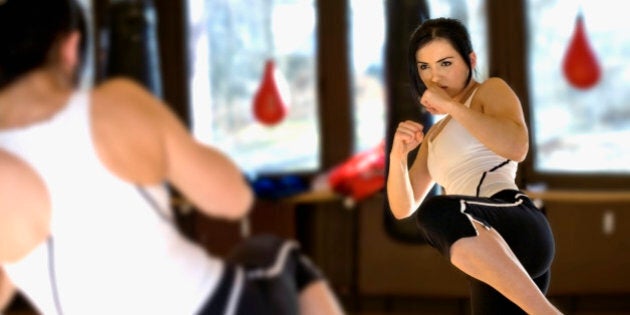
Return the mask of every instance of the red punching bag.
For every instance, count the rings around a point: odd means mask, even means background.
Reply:
[[[563,61],[563,73],[570,84],[576,88],[581,89],[589,89],[599,82],[601,71],[599,63],[587,36],[582,15],[580,13],[576,19],[575,28]]]
[[[254,97],[253,104],[253,112],[255,119],[262,123],[269,126],[274,125],[283,120],[287,113],[288,107],[288,99],[286,83],[281,75],[275,68],[275,64],[273,60],[268,60],[265,65],[262,81]]]
[[[328,176],[328,183],[332,189],[338,193],[350,196],[356,201],[364,199],[382,189],[385,185],[385,144],[383,140],[377,146],[366,151],[356,154],[331,170]]]

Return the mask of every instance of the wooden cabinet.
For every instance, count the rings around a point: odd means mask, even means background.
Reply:
[[[556,244],[556,253],[552,268],[552,278],[549,292],[549,296],[630,295],[630,196],[615,194],[605,194],[571,193],[559,195],[545,195],[544,207],[553,230]],[[360,204],[358,219],[358,294],[376,295],[381,294],[427,296],[468,296],[466,278],[433,249],[426,245],[409,244],[395,240],[386,233],[383,222],[382,197],[377,196]]]
[[[586,201],[576,202],[549,201],[545,203],[547,215],[553,230],[556,243],[556,253],[552,269],[552,279],[550,287],[550,295],[585,295],[592,294],[605,295],[630,293],[630,202],[590,202]]]

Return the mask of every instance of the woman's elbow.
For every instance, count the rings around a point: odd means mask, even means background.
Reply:
[[[250,211],[252,209],[255,197],[253,192],[248,186],[243,188],[238,192],[234,193],[234,197],[230,206],[230,210],[223,212],[224,219],[232,220],[236,221],[241,219],[247,215]]]
[[[513,139],[508,143],[504,143],[501,148],[498,147],[493,151],[497,154],[505,158],[519,163],[525,160],[526,156],[527,156],[529,147],[529,143],[527,139],[519,140]]]
[[[412,214],[412,211],[410,211],[409,207],[391,206],[390,204],[390,211],[395,218],[399,220],[407,218]]]
[[[255,199],[255,195],[252,189],[248,186],[247,187],[245,193],[244,191],[244,196],[242,200],[238,206],[239,208],[238,215],[239,219],[248,214],[253,207]]]
[[[203,214],[211,217],[231,221],[238,221],[247,215],[253,206],[254,200],[254,194],[251,188],[245,184],[233,186],[228,189],[223,189],[219,191],[215,191],[211,190],[204,194],[191,195],[186,199],[190,200],[184,205],[194,208]]]
[[[517,143],[515,144],[513,149],[511,150],[511,154],[510,159],[516,162],[523,162],[527,156],[529,147],[528,141],[523,141],[525,142]]]
[[[394,217],[398,220],[400,220],[408,218],[411,214],[411,212],[407,211],[409,212],[395,213],[394,212]]]

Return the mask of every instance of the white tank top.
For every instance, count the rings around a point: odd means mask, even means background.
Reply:
[[[444,188],[446,194],[488,197],[504,189],[518,189],[515,180],[517,168],[517,163],[509,160],[494,153],[473,136],[456,120],[450,119],[437,136],[429,141],[427,165],[431,176],[436,182]],[[465,102],[465,106],[469,107],[476,90]]]
[[[102,165],[95,151],[91,136],[89,93],[81,92],[73,95],[66,107],[49,120],[23,128],[0,131],[0,147],[23,159],[40,175],[48,190],[52,209],[51,234],[47,242],[40,245],[18,262],[3,266],[11,280],[42,314],[69,315],[104,314],[194,314],[214,291],[223,271],[223,262],[210,256],[200,247],[189,241],[178,232],[170,211],[168,193],[164,186],[140,188],[115,176]]]

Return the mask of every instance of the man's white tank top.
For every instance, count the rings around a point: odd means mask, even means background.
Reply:
[[[444,188],[446,194],[488,197],[504,189],[511,189],[518,190],[515,180],[517,168],[517,163],[500,156],[489,149],[471,134],[456,120],[450,119],[437,136],[429,142],[427,167],[433,179]],[[465,106],[469,108],[476,89],[465,102]]]
[[[47,242],[40,245],[18,262],[3,265],[9,277],[42,314],[68,315],[105,314],[194,314],[213,293],[223,272],[223,262],[209,255],[200,247],[188,240],[178,232],[170,209],[166,187],[140,187],[114,176],[100,161],[91,138],[90,100],[87,91],[73,94],[66,107],[49,120],[23,128],[0,131],[0,148],[8,151],[26,161],[41,177],[48,191],[52,209],[51,233]]]

